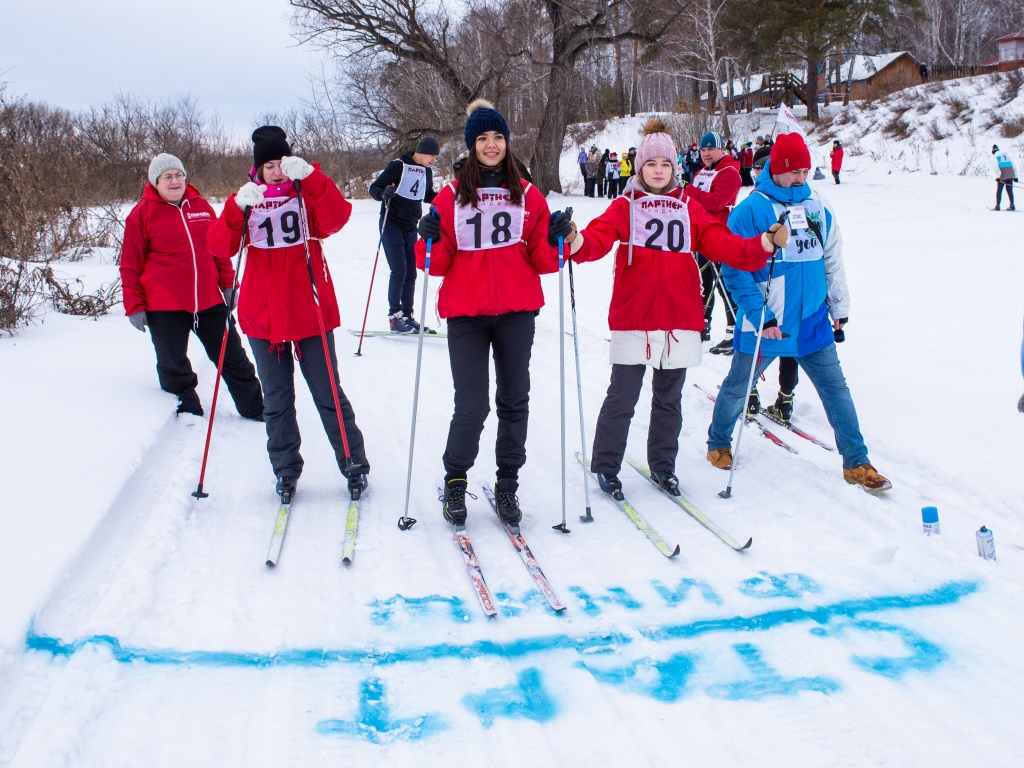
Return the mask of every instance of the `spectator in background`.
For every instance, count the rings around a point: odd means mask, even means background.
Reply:
[[[585,165],[585,196],[592,198],[596,197],[595,196],[600,163],[600,157],[597,146],[593,145],[586,158]]]
[[[608,199],[613,199],[618,195],[620,167],[617,153],[610,153],[608,162],[606,166],[606,186]]]
[[[581,145],[577,160],[585,186],[587,176],[585,164],[586,166],[587,153]]]
[[[178,397],[177,414],[205,415],[196,390],[198,379],[187,356],[190,333],[194,331],[214,365],[218,365],[225,328],[229,330],[224,351],[223,377],[240,416],[256,421],[263,421],[264,405],[262,391],[253,366],[244,351],[230,313],[235,305],[234,272],[229,255],[216,256],[206,248],[207,232],[217,217],[212,208],[194,187],[186,183],[186,174],[181,160],[164,152],[152,159],[140,202],[127,215],[120,264],[124,309],[132,326],[144,333],[148,323],[154,348],[160,388]]]
[[[636,147],[630,147],[620,163],[619,195],[624,194],[626,188],[630,178],[635,174],[635,160],[637,152]]]
[[[606,195],[607,189],[607,168],[610,157],[610,150],[606,148],[600,158],[597,183],[597,196],[602,198]]]
[[[831,172],[836,184],[840,184],[840,173],[844,156],[844,152],[841,141],[837,139],[833,141],[832,151],[830,151],[831,165]]]
[[[929,71],[928,66],[924,63],[922,63],[919,68],[919,71],[922,82],[927,82],[929,77]]]
[[[686,181],[691,184],[695,176],[700,170],[703,165],[698,147],[698,143],[695,140],[691,145],[690,149],[686,154],[685,162],[686,174]]]
[[[742,150],[740,153],[740,173],[743,187],[753,186],[752,170],[754,151],[750,142],[747,142],[742,145]]]

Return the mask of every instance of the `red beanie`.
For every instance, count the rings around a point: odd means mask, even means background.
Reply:
[[[792,171],[810,169],[811,165],[811,159],[809,150],[802,137],[795,132],[778,135],[770,152],[770,173],[776,175]]]

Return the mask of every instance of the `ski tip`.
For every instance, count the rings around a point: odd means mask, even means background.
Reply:
[[[678,556],[680,552],[680,546],[677,544],[671,554],[668,555],[670,558]]]
[[[276,566],[276,561],[274,560],[268,559],[266,562],[266,566],[272,568]]]
[[[751,547],[752,543],[752,536],[741,546],[737,548],[737,551],[743,551]]]
[[[344,556],[342,559],[342,563],[346,565],[351,565],[353,561],[352,557],[350,556]]]

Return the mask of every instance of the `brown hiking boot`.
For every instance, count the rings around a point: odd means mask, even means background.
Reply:
[[[710,463],[717,468],[724,470],[731,470],[733,457],[730,448],[724,448],[711,450],[707,453],[707,457]]]
[[[872,493],[879,493],[890,490],[892,486],[889,480],[878,473],[870,463],[865,463],[851,469],[843,469],[843,475],[847,483],[858,485],[862,487],[865,491]]]

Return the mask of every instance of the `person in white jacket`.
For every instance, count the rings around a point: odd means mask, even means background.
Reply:
[[[1001,151],[997,145],[993,145],[992,152],[994,165],[996,173],[997,193],[995,210],[1000,210],[1003,188],[1005,187],[1009,203],[1007,210],[1011,211],[1015,210],[1013,190],[1013,183],[1017,181],[1016,172],[1009,154]]]

